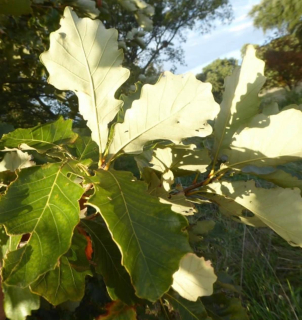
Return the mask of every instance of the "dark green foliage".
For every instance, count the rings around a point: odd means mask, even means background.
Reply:
[[[238,66],[238,61],[233,58],[227,59],[217,59],[207,66],[203,68],[202,73],[196,75],[197,79],[204,82],[208,82],[212,84],[212,92],[216,101],[219,103],[222,101],[222,97],[224,90],[224,80],[227,76],[231,75],[235,67]]]

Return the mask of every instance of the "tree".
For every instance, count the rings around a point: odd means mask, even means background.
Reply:
[[[22,320],[39,306],[41,296],[55,306],[68,301],[79,301],[83,299],[87,279],[93,276],[96,283],[101,277],[103,298],[98,300],[101,310],[98,314],[86,314],[86,318],[124,320],[174,318],[184,320],[234,319],[247,320],[248,316],[236,296],[237,289],[218,278],[210,261],[196,246],[202,236],[214,228],[214,221],[194,219],[195,203],[211,202],[217,205],[222,213],[238,222],[252,226],[270,228],[292,246],[302,247],[302,212],[301,180],[286,171],[287,163],[302,160],[302,114],[298,106],[290,106],[283,111],[271,114],[269,108],[260,112],[258,94],[265,81],[264,62],[258,59],[252,46],[248,47],[242,64],[226,79],[223,100],[220,106],[214,101],[210,84],[199,81],[192,74],[174,75],[168,71],[163,73],[155,85],[144,85],[139,98],[133,93],[127,97],[131,107],[127,109],[123,122],[115,122],[124,103],[113,95],[129,76],[129,70],[122,66],[122,56],[118,46],[116,30],[105,28],[99,21],[80,17],[67,6],[59,29],[51,37],[49,50],[41,54],[41,60],[49,72],[49,82],[59,90],[74,90],[79,99],[79,111],[87,121],[91,134],[81,130],[72,130],[72,120],[60,118],[56,121],[27,129],[18,129],[3,135],[0,141],[0,148],[3,158],[0,164],[0,196],[1,252],[3,256],[2,281],[5,311],[8,318]],[[140,174],[136,179],[132,172],[113,169],[117,158],[129,156],[137,163]],[[175,184],[175,178],[198,173],[194,181],[186,185]],[[270,183],[270,187],[257,185],[254,180]],[[225,293],[228,288],[234,291],[231,297]],[[294,318],[299,319],[294,309]]]
[[[204,82],[208,82],[212,84],[212,92],[217,103],[221,103],[224,90],[224,81],[227,76],[231,75],[235,67],[238,66],[238,61],[233,58],[228,58],[230,59],[224,58],[226,59],[217,59],[207,66],[203,68],[202,73],[196,75],[197,79]]]
[[[300,38],[302,35],[302,25],[301,21],[302,15],[302,6],[301,1],[297,0],[262,0],[260,4],[254,6],[250,12],[250,16],[254,18],[254,24],[256,27],[261,28],[265,31],[276,28],[283,34],[287,32],[296,33]]]
[[[71,5],[80,16],[96,18],[102,20],[107,28],[116,28],[119,32],[119,46],[124,49],[125,58],[124,66],[132,70],[130,79],[119,92],[127,92],[139,78],[145,82],[154,82],[160,71],[160,65],[167,60],[177,63],[184,63],[181,47],[175,45],[174,40],[178,37],[183,37],[185,31],[191,28],[199,28],[200,32],[208,32],[211,28],[211,24],[216,18],[227,22],[231,16],[231,11],[227,0],[169,1],[152,0],[147,3],[143,1],[107,0],[101,1],[87,0],[83,1],[73,0],[25,0],[21,11],[15,11],[16,6],[12,0],[4,7],[2,6],[1,24],[0,63],[1,117],[0,121],[14,124],[17,127],[26,127],[56,119],[59,114],[80,122],[81,118],[77,111],[77,102],[73,93],[58,91],[46,83],[46,71],[39,59],[39,53],[47,48],[49,34],[59,27],[59,20],[66,5]],[[12,17],[9,13],[17,15]]]
[[[264,88],[267,89],[278,87],[285,87],[291,90],[295,88],[302,80],[302,44],[295,35],[289,34],[272,40],[268,43],[262,46],[257,45],[257,55],[266,62],[266,74],[267,80]],[[247,45],[244,45],[241,50],[244,56]]]

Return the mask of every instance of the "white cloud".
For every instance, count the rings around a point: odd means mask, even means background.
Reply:
[[[228,30],[231,32],[238,32],[246,29],[252,26],[253,24],[253,22],[252,21],[248,21],[250,22],[243,23],[233,27]]]

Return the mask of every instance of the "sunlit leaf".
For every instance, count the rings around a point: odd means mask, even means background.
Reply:
[[[143,85],[140,99],[133,102],[132,108],[127,110],[124,123],[120,123],[115,126],[115,134],[109,149],[111,157],[122,151],[126,153],[141,153],[145,144],[149,141],[159,139],[169,140],[178,144],[185,138],[193,136],[204,137],[212,133],[212,128],[207,122],[215,117],[218,111],[218,106],[213,97],[211,91],[211,85],[207,83],[203,83],[197,80],[193,74],[179,75],[174,75],[166,71],[155,85]]]
[[[16,171],[14,170],[32,166],[35,164],[32,160],[32,156],[27,153],[17,149],[8,149],[11,151],[5,150],[4,149],[5,153],[3,159],[0,163],[0,172],[7,171],[5,170]]]
[[[93,260],[96,265],[96,271],[102,275],[107,288],[107,290],[112,300],[120,300],[129,305],[135,304],[138,300],[134,293],[134,289],[131,283],[130,277],[126,270],[121,264],[122,256],[116,244],[112,239],[111,235],[105,224],[100,221],[95,221],[83,220],[82,224],[92,239],[93,243],[94,258]]]
[[[254,181],[236,181],[231,183],[223,181],[224,182],[217,182],[210,185],[216,193],[224,195],[249,210],[259,219],[278,234],[294,246],[302,246],[302,235],[301,231],[302,227],[302,205],[301,190],[297,188],[293,189],[276,187],[271,189],[257,188],[255,185]]]
[[[3,308],[8,319],[12,319],[21,320],[25,320],[28,315],[31,315],[31,311],[39,309],[40,305],[40,297],[34,294],[30,291],[28,287],[22,288],[15,286],[8,286],[2,283],[1,284],[4,296],[3,304]],[[3,227],[1,227],[0,245],[2,250],[1,259],[9,252],[17,249],[17,245],[18,246],[22,237],[21,235],[15,236],[7,236]]]
[[[188,253],[181,259],[178,271],[173,274],[173,281],[172,288],[180,294],[184,298],[191,301],[197,301],[198,297],[210,295],[213,293],[213,284],[217,279],[210,261],[206,261],[203,257],[199,258],[199,257],[192,253]]]
[[[241,125],[247,122],[250,118],[258,113],[259,103],[258,94],[265,81],[264,72],[264,62],[256,58],[256,51],[252,46],[248,46],[246,52],[243,62],[241,67],[237,67],[233,72],[233,74],[225,79],[225,91],[223,95],[223,99],[220,112],[217,117],[214,128],[214,135],[215,139],[213,151],[215,158],[220,154],[220,150],[224,149],[230,145],[234,134]]]
[[[3,135],[3,136],[0,142],[0,148],[9,147],[9,148],[20,147],[20,145],[22,149],[30,149],[29,147],[33,148],[42,153],[46,152],[48,150],[53,148],[57,148],[61,145],[71,143],[75,141],[78,135],[72,131],[72,120],[65,120],[61,117],[56,121],[49,124],[40,125],[32,128],[26,129],[18,129],[10,133]]]
[[[31,311],[39,309],[40,305],[40,297],[37,295],[32,293],[28,287],[22,288],[15,286],[10,286],[2,284],[4,296],[3,307],[6,315],[8,319],[17,320],[25,320],[29,314],[31,316]]]
[[[61,28],[50,35],[50,49],[41,55],[41,60],[46,67],[50,75],[48,81],[57,88],[61,90],[70,90],[75,91],[79,99],[79,111],[83,116],[92,132],[92,138],[98,145],[101,153],[105,150],[108,136],[108,123],[112,121],[121,107],[122,101],[114,99],[115,91],[126,81],[129,75],[128,69],[120,67],[124,56],[122,50],[118,50],[117,37],[117,31],[114,29],[106,29],[100,20],[92,20],[88,18],[81,19],[67,6],[64,12],[64,17],[61,21]]]
[[[288,162],[302,159],[302,125],[302,112],[295,109],[289,109],[276,115],[268,116],[261,114],[257,115],[248,123],[248,127],[244,129],[239,133],[234,136],[234,141],[231,146],[231,150],[225,150],[224,152],[228,157],[228,161],[227,166],[235,168],[240,168],[247,165],[255,165],[261,167],[274,166]]]
[[[0,223],[4,225],[9,235],[30,233],[30,237],[26,245],[14,251],[10,252],[5,260],[2,272],[4,281],[9,285],[14,285],[25,287],[34,281],[42,274],[54,268],[60,256],[64,254],[68,249],[70,245],[73,230],[79,220],[79,206],[78,201],[81,197],[83,192],[83,188],[68,178],[68,171],[61,162],[42,166],[38,166],[24,169],[20,172],[17,180],[13,182],[5,195],[1,198],[0,205]]]
[[[223,193],[221,189],[219,184],[210,184],[208,188],[205,189],[209,192],[204,196],[219,206],[219,211],[226,216],[233,219],[238,222],[241,222],[248,225],[255,227],[266,227],[267,225],[260,219],[256,215],[248,216],[245,212],[246,208],[240,204],[236,202],[233,198],[229,197]]]
[[[158,197],[160,202],[171,205],[171,210],[177,213],[184,215],[192,215],[197,212],[197,211],[193,203],[189,202],[184,193],[185,192],[180,191],[176,194],[171,194],[165,190],[160,180],[157,176],[155,172],[151,169],[145,168],[144,173],[144,181],[148,183],[148,192],[153,196]]]
[[[91,179],[95,185],[95,194],[89,199],[88,203],[99,210],[122,254],[122,263],[130,275],[138,297],[144,298],[154,301],[167,291],[172,282],[172,275],[177,270],[179,261],[184,254],[191,251],[186,234],[183,230],[187,225],[186,219],[179,215],[172,212],[168,205],[161,204],[157,199],[147,194],[147,186],[144,182],[136,181],[130,172],[99,170]]]
[[[80,161],[84,160],[85,159],[91,159],[95,162],[98,162],[98,158],[99,153],[98,146],[92,139],[91,137],[85,136],[79,136],[75,142],[74,144],[70,145],[71,150],[72,150],[75,157]]]

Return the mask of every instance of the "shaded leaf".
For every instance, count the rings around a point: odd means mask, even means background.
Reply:
[[[199,258],[199,257],[192,253],[188,253],[181,259],[178,271],[173,274],[173,281],[172,288],[180,294],[184,298],[191,301],[197,301],[198,297],[210,295],[213,293],[213,284],[217,279],[210,261],[206,261],[203,257]]]
[[[72,131],[72,120],[64,120],[61,116],[58,120],[52,123],[37,126],[32,128],[26,129],[18,129],[8,134],[4,134],[0,142],[0,148],[7,147],[12,148],[16,147],[20,147],[25,150],[30,147],[35,149],[41,153],[43,153],[50,149],[55,148],[63,144],[73,143],[77,138],[77,134]],[[21,145],[25,144],[25,146]]]
[[[172,282],[172,274],[177,270],[179,261],[184,254],[191,251],[186,233],[182,231],[187,225],[186,219],[172,212],[168,206],[160,203],[156,198],[148,195],[147,186],[144,182],[136,181],[131,173],[112,170],[108,171],[100,170],[91,179],[95,186],[95,193],[87,203],[99,210],[122,254],[122,263],[129,273],[138,297],[145,298],[155,302],[168,289]]]
[[[141,90],[143,86],[143,85],[140,81],[135,83],[135,90],[134,92],[130,92],[128,95],[122,94],[120,97],[120,101],[121,99],[124,103],[117,116],[117,122],[123,122],[125,117],[125,112],[129,109],[131,108],[133,101],[134,101],[140,98],[141,92]]]
[[[46,67],[50,75],[48,81],[58,89],[63,90],[70,90],[75,91],[79,99],[79,111],[87,121],[87,125],[92,132],[92,138],[98,145],[101,153],[105,150],[108,137],[108,123],[113,120],[122,105],[122,101],[114,99],[115,91],[126,81],[129,75],[129,71],[121,66],[123,58],[123,54],[122,50],[118,50],[117,37],[117,31],[114,29],[105,29],[100,20],[92,20],[88,18],[81,19],[67,6],[64,12],[64,18],[60,20],[61,28],[50,35],[50,49],[41,55],[41,60]]]
[[[252,46],[248,46],[241,67],[236,67],[231,76],[227,77],[225,80],[225,91],[223,95],[223,99],[220,112],[217,117],[214,128],[214,135],[215,139],[213,151],[215,158],[220,154],[220,150],[224,149],[230,145],[234,134],[241,125],[247,122],[250,118],[258,113],[259,101],[258,94],[265,81],[264,72],[264,62],[256,58],[256,51]]]
[[[120,300],[129,305],[135,304],[138,300],[134,293],[134,289],[131,283],[130,277],[126,270],[121,263],[122,257],[120,252],[105,224],[99,221],[82,220],[81,224],[83,225],[89,234],[93,241],[94,257],[93,261],[96,263],[96,272],[102,275],[111,299],[114,300]]]
[[[85,255],[86,239],[81,235],[76,232],[73,237],[73,242],[71,248],[68,253],[61,257],[59,262],[54,270],[52,270],[41,276],[38,280],[31,284],[30,288],[34,292],[42,296],[52,304],[55,306],[69,300],[72,301],[79,301],[83,298],[85,291],[85,279],[86,275],[92,276],[89,263]]]
[[[231,150],[225,150],[225,153],[228,157],[228,167],[240,168],[247,165],[255,165],[261,167],[274,166],[288,162],[298,160],[302,158],[302,125],[302,115],[301,111],[294,109],[289,109],[276,115],[268,116],[261,114],[257,115],[249,122],[248,127],[244,129],[239,133],[234,136],[235,140],[231,146]],[[275,133],[279,133],[277,137]]]
[[[0,0],[0,14],[10,15],[19,16],[23,14],[31,14],[32,12],[31,8],[31,4],[30,0]]]
[[[131,307],[118,300],[119,301],[114,301],[107,305],[107,313],[98,317],[97,320],[135,320],[137,319],[136,315],[136,311],[134,307]]]
[[[211,320],[208,316],[206,311],[205,308],[200,300],[198,300],[195,302],[189,301],[181,297],[178,293],[173,290],[171,290],[163,296],[166,298],[173,307],[174,310],[180,315],[180,319],[185,320]]]
[[[202,301],[210,317],[214,320],[249,320],[246,310],[241,304],[240,300],[236,298],[229,298],[226,294],[222,293],[217,293],[209,297],[205,297],[201,298]]]
[[[266,227],[267,225],[260,219],[256,216],[248,216],[244,214],[246,209],[246,208],[238,203],[233,199],[222,193],[221,189],[219,184],[211,184],[206,189],[208,193],[204,196],[219,206],[219,211],[226,216],[233,219],[238,222],[241,222],[248,225],[255,227]]]
[[[278,187],[270,189],[259,188],[255,187],[254,181],[236,181],[231,183],[223,181],[225,182],[218,182],[208,185],[216,192],[234,200],[235,202],[253,212],[255,216],[287,241],[294,246],[302,246],[302,235],[301,231],[302,227],[302,205],[301,190],[297,188],[293,189],[285,189]]]
[[[133,102],[132,108],[127,110],[124,123],[118,123],[115,127],[115,133],[109,149],[109,153],[111,157],[122,151],[126,153],[141,153],[145,144],[152,140],[161,139],[170,140],[178,145],[184,139],[193,136],[204,137],[212,133],[212,128],[207,122],[215,117],[218,111],[218,106],[213,97],[211,91],[211,85],[207,83],[203,83],[197,80],[193,74],[179,75],[175,75],[166,71],[155,85],[143,85],[140,99]],[[138,122],[137,119],[145,119]]]
[[[25,287],[34,281],[42,274],[55,267],[59,257],[67,251],[70,245],[73,230],[79,220],[79,206],[78,201],[81,197],[84,189],[79,185],[71,181],[68,177],[69,172],[60,162],[43,166],[38,166],[24,169],[20,172],[17,180],[13,182],[5,195],[1,198],[0,205],[0,223],[4,225],[9,235],[30,233],[30,238],[25,246],[9,253],[6,258],[2,272],[4,281],[9,285],[14,285]]]
[[[260,177],[277,185],[278,186],[285,188],[298,188],[302,191],[302,180],[300,180],[296,177],[282,170],[278,170],[274,172],[269,174],[261,175]]]
[[[274,115],[279,113],[279,108],[278,103],[274,102],[273,102],[269,104],[264,106],[262,112],[264,114],[269,116],[270,115]]]
[[[144,176],[144,181],[148,183],[149,187],[148,186],[148,191],[150,195],[158,197],[160,202],[166,204],[171,204],[171,210],[177,213],[184,215],[192,215],[197,212],[197,211],[193,203],[189,202],[189,200],[185,197],[184,192],[180,192],[176,194],[169,194],[164,188],[160,180],[152,169],[145,168],[143,176]]]

